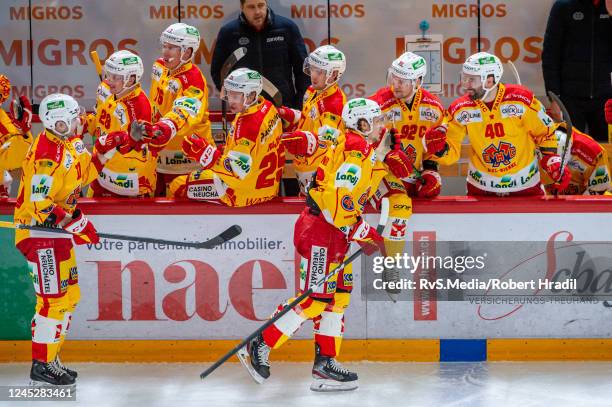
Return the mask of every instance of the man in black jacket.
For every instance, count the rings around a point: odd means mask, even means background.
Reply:
[[[604,107],[606,100],[612,96],[611,76],[612,68],[612,18],[606,8],[606,0],[556,0],[550,12],[543,44],[542,64],[546,90],[559,94],[571,117],[574,126],[583,132],[587,132],[598,141],[607,141],[607,127],[604,115]],[[558,107],[554,102],[551,107],[553,117],[560,116]]]
[[[309,84],[309,79],[303,72],[303,62],[307,55],[304,41],[296,24],[287,18],[274,14],[267,4],[267,0],[240,0],[241,6],[241,12],[239,18],[224,25],[219,31],[213,54],[211,66],[211,76],[216,86],[219,90],[222,82],[220,71],[223,64],[230,54],[239,47],[247,47],[247,53],[233,68],[245,67],[258,71],[278,88],[283,98],[283,105],[301,109],[303,95]]]

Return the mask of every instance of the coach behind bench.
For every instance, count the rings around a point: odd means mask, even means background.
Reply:
[[[277,15],[269,8],[266,0],[240,0],[241,13],[237,19],[229,22],[222,27],[219,32],[213,54],[211,66],[211,76],[218,90],[222,86],[220,75],[222,65],[234,50],[241,47],[247,47],[246,55],[232,68],[245,67],[258,71],[278,88],[283,98],[283,105],[301,109],[303,94],[310,83],[309,79],[303,72],[303,62],[307,55],[304,41],[296,24],[287,18]]]

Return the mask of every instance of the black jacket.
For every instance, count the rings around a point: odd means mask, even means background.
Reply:
[[[283,105],[301,109],[303,95],[310,83],[309,79],[303,72],[303,62],[307,55],[305,44],[298,28],[295,23],[284,17],[276,15],[268,8],[267,24],[261,32],[255,31],[247,22],[241,13],[239,18],[224,25],[219,31],[212,58],[211,67],[211,76],[216,86],[220,91],[221,85],[220,71],[224,62],[233,51],[242,46],[247,48],[246,55],[236,65],[233,69],[245,67],[258,71],[278,88],[283,98]]]
[[[546,89],[567,97],[592,99],[596,98],[600,99],[612,97],[612,90],[610,73],[612,72],[612,18],[608,13],[605,6],[605,0],[601,0],[598,6],[594,6],[592,0],[558,0],[553,4],[549,17],[543,44],[542,63],[545,85]]]

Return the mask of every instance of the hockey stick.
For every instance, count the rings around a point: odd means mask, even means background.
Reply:
[[[510,60],[509,59],[507,63],[510,69],[510,70],[515,78],[516,84],[521,85],[522,85],[521,79],[517,69],[513,62]]]
[[[295,299],[255,331],[242,341],[206,370],[200,374],[200,378],[204,379],[213,372],[252,340],[277,321],[284,315],[297,306],[303,300],[313,293],[313,288],[320,286],[332,278],[361,255],[363,251],[359,249],[351,255],[332,271],[315,282],[314,287],[310,288]],[[377,228],[378,234],[382,233],[387,222],[389,211],[389,203],[388,198],[383,198],[381,208],[381,214]]]
[[[101,81],[103,80],[102,75],[102,65],[97,52],[96,50],[90,52],[90,56],[95,65],[95,68],[97,73],[100,80]]]
[[[276,86],[272,84],[269,80],[262,75],[263,91],[271,98],[273,103],[276,108],[281,107],[283,103],[282,95]]]
[[[569,114],[566,108],[560,98],[556,94],[551,91],[548,91],[548,95],[552,101],[556,103],[559,107],[562,113],[563,119],[566,124],[566,138],[563,153],[561,157],[560,176],[561,178],[563,175],[566,155],[567,155],[573,132],[573,127],[571,119]],[[555,198],[558,194],[558,191],[556,189],[554,192]],[[558,183],[562,179],[560,178],[554,181]]]
[[[96,233],[100,238],[140,242],[146,243],[171,245],[187,247],[199,249],[211,249],[232,239],[241,233],[241,227],[237,225],[233,225],[218,235],[209,240],[201,242],[175,241],[161,239],[157,239],[145,237],[140,237],[106,233]],[[23,225],[5,221],[0,221],[0,227],[7,228],[45,232],[61,234],[72,235],[71,233],[63,229],[40,226]]]
[[[246,47],[240,47],[232,52],[222,65],[220,72],[220,79],[221,87],[223,87],[223,83],[225,79],[229,74],[238,61],[246,55],[247,49]],[[224,135],[224,139],[228,134],[227,107],[226,100],[221,99],[222,117],[222,127]]]

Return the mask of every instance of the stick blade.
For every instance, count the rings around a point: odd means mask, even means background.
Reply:
[[[219,245],[231,240],[236,237],[242,233],[242,228],[238,225],[232,225],[222,233],[207,241],[201,243],[200,248],[211,248]]]

